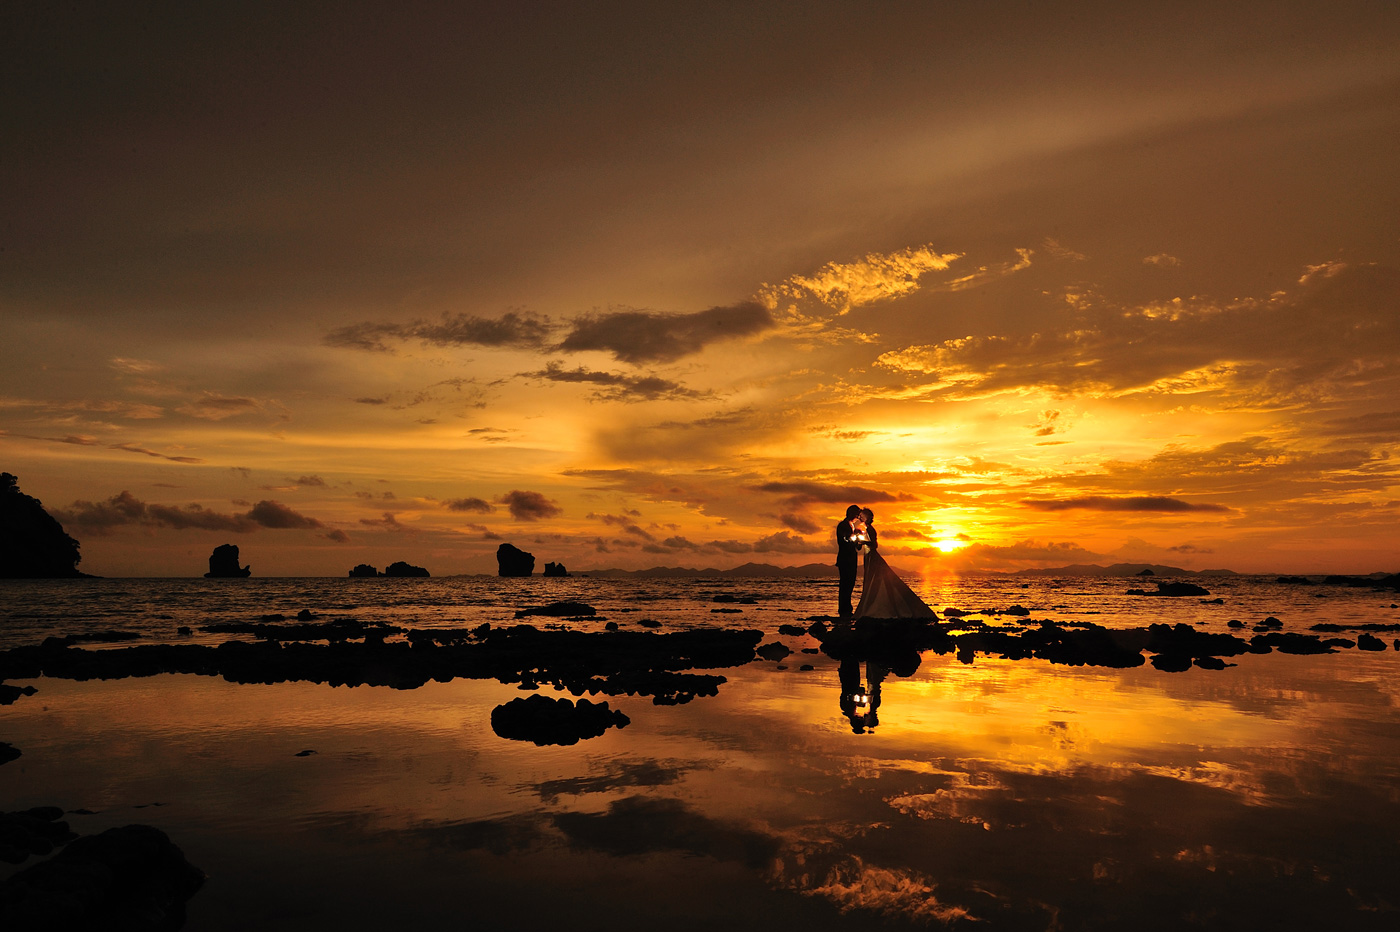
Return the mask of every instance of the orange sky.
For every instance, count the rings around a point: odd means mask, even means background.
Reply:
[[[0,321],[0,462],[82,542],[84,571],[105,575],[198,575],[216,543],[236,542],[256,575],[343,575],[352,565],[407,560],[439,574],[492,571],[503,539],[573,569],[831,561],[831,527],[851,502],[873,506],[889,558],[904,569],[1003,569],[1126,561],[1262,572],[1366,572],[1399,569],[1400,307],[1400,6],[1357,2],[1216,4],[621,4],[444,11],[441,4],[211,4],[142,13],[15,3],[0,14]]]

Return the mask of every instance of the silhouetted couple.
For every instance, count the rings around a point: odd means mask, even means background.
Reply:
[[[846,512],[846,518],[836,526],[837,552],[836,564],[840,575],[838,612],[842,618],[934,618],[935,614],[892,569],[878,552],[878,539],[872,509],[851,505]],[[865,556],[864,573],[859,604],[853,608],[852,599],[857,571],[857,558],[862,552]]]

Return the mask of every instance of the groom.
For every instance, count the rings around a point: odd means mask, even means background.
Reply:
[[[861,506],[851,504],[846,511],[846,517],[836,527],[837,555],[836,563],[839,573],[839,614],[841,618],[846,619],[853,617],[852,597],[857,573],[858,561],[857,543],[852,538],[855,522],[861,515]]]

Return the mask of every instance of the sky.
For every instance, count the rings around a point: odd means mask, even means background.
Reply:
[[[496,571],[495,549],[506,541],[571,570],[832,562],[834,526],[850,503],[872,507],[887,559],[907,572],[944,573],[1133,562],[1267,574],[1400,571],[1400,5],[1389,2],[919,3],[20,3],[0,10],[0,461],[82,543],[83,571],[106,576],[198,576],[216,544],[235,543],[255,575],[344,575],[352,566],[407,561],[439,575]]]

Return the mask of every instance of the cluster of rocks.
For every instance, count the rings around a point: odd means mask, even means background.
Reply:
[[[548,683],[576,695],[590,694],[650,696],[655,704],[677,704],[717,692],[724,676],[686,672],[737,666],[751,661],[760,631],[698,630],[676,632],[540,630],[530,625],[496,628],[486,623],[471,629],[437,629],[412,631],[342,619],[320,623],[238,622],[207,626],[206,630],[254,635],[261,641],[229,641],[216,646],[196,644],[149,644],[92,651],[75,647],[60,638],[0,652],[0,686],[21,695],[34,693],[34,687],[7,687],[6,679],[33,679],[44,676],[74,679],[106,679],[174,672],[218,676],[239,684],[307,681],[341,685],[381,685],[410,690],[433,680],[447,682],[454,678],[492,678],[531,689]],[[581,603],[564,603],[543,613],[586,614],[594,609]],[[404,639],[385,643],[386,634],[404,633]]]
[[[348,572],[348,578],[404,577],[430,577],[429,571],[423,567],[415,566],[403,561],[398,561],[391,564],[381,573],[375,566],[367,564],[358,564]]]
[[[863,619],[853,624],[829,625],[826,619],[816,619],[805,631],[822,643],[823,651],[834,657],[875,654],[905,657],[931,651],[941,654],[953,653],[963,663],[972,663],[978,653],[1012,659],[1036,658],[1059,664],[1133,668],[1148,663],[1144,653],[1152,654],[1151,664],[1159,670],[1174,672],[1191,668],[1222,669],[1228,665],[1223,658],[1248,654],[1312,654],[1335,653],[1339,648],[1386,649],[1383,640],[1363,632],[1357,640],[1280,631],[1273,625],[1264,625],[1248,640],[1233,634],[1202,632],[1187,624],[1159,624],[1127,629],[1109,629],[1090,622],[1058,624],[1047,620],[1026,628],[993,627],[972,619],[955,622]]]
[[[502,543],[497,550],[498,576],[503,577],[528,577],[533,574],[535,563],[534,555],[509,543]],[[543,573],[544,577],[567,577],[571,575],[562,563],[546,562]]]

